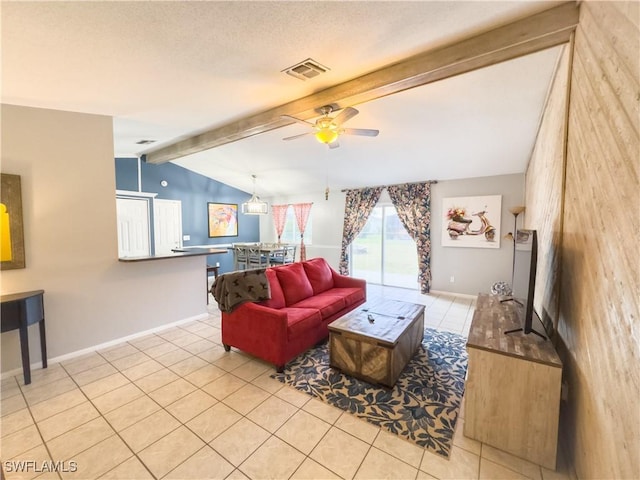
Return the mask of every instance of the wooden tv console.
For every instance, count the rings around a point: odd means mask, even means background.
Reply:
[[[506,335],[505,331],[522,327],[523,307],[511,301],[500,303],[501,299],[509,298],[493,295],[479,294],[467,344],[468,356],[468,373],[465,389],[465,410],[464,435],[480,441],[555,471],[558,433],[562,364],[550,340],[545,340],[534,334],[513,333]]]

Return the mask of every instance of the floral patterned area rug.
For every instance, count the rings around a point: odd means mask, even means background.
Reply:
[[[464,383],[467,367],[466,338],[453,333],[426,328],[421,347],[401,374],[393,389],[373,385],[345,374],[329,366],[329,352],[328,343],[317,346],[302,354],[287,365],[283,373],[274,373],[272,377],[299,390],[413,442],[426,449],[449,458],[453,437],[464,390]]]

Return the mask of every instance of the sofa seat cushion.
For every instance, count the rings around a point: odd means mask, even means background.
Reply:
[[[303,300],[291,306],[297,308],[313,308],[319,310],[323,319],[328,318],[346,307],[345,299],[341,296],[323,295],[317,295]]]
[[[282,288],[275,272],[273,269],[267,269],[265,272],[267,278],[269,282],[271,296],[269,300],[266,300],[258,303],[264,306],[276,309],[279,309],[285,307],[285,299]]]
[[[327,296],[340,297],[344,299],[345,303],[345,307],[349,307],[355,303],[365,300],[365,290],[358,288],[345,287],[341,288],[332,288],[328,290],[317,295],[317,297],[323,297]]]
[[[322,319],[319,309],[305,308],[299,308],[287,307],[281,310],[287,312],[287,333],[289,339],[295,338],[301,335],[309,335],[309,331],[315,331],[321,323]]]
[[[313,289],[314,295],[324,292],[333,287],[334,285],[333,277],[331,269],[325,259],[321,258],[316,258],[311,260],[310,260],[303,263],[304,269]]]
[[[287,306],[290,306],[300,301],[313,295],[313,290],[302,264],[300,262],[279,267],[274,268],[281,286]]]

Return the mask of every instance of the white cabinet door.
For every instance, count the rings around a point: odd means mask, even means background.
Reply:
[[[118,239],[118,250],[119,257],[127,257],[146,256],[150,255],[149,224],[149,214],[148,201],[143,199],[117,198],[117,217]]]
[[[159,255],[171,253],[171,250],[182,246],[182,226],[181,201],[177,200],[154,199],[154,240],[155,254]]]

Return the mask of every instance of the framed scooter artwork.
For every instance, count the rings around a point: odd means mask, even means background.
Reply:
[[[477,248],[499,248],[501,235],[500,227],[501,219],[501,195],[456,197],[443,198],[442,225],[442,246]]]

